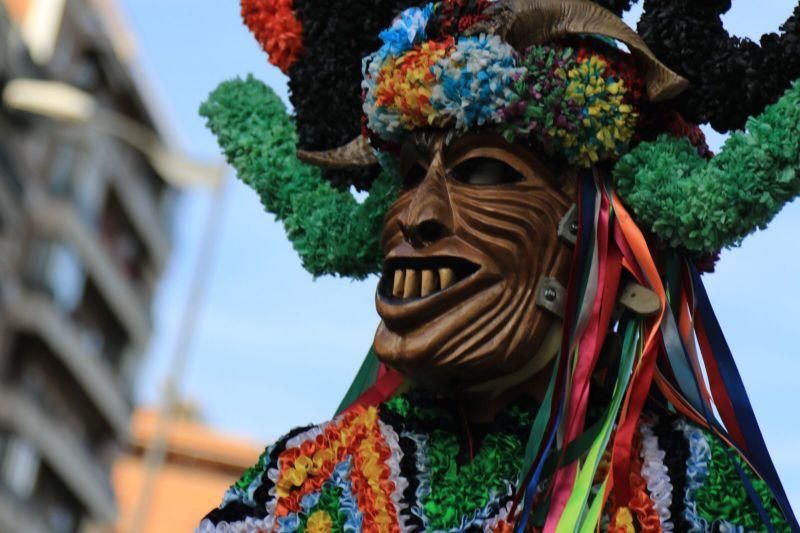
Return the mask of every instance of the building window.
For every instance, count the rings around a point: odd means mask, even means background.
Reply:
[[[104,357],[114,370],[118,370],[128,341],[124,328],[118,321],[115,314],[109,307],[94,283],[88,281],[80,303],[73,313],[74,324],[79,328],[82,344],[86,350]]]
[[[18,497],[23,500],[28,499],[32,494],[36,481],[39,469],[39,457],[35,449],[23,438],[12,434],[8,439],[4,454],[0,459],[0,476],[7,487]]]
[[[130,281],[139,289],[145,289],[141,292],[146,293],[145,270],[148,265],[147,250],[139,238],[116,193],[112,191],[108,195],[100,218],[99,229],[100,236],[104,246],[115,263]]]
[[[104,187],[101,182],[97,169],[98,158],[92,156],[74,140],[57,137],[53,140],[55,146],[52,159],[49,168],[49,182],[50,190],[53,194],[66,200],[73,205],[82,221],[90,227],[95,227],[98,208]]]
[[[70,490],[67,489],[60,477],[53,472],[47,465],[43,464],[37,483],[30,507],[36,509],[37,515],[45,522],[48,533],[74,533],[78,530],[81,517],[84,513],[81,506]]]
[[[54,291],[54,297],[58,306],[63,310],[71,312],[77,304],[83,292],[85,277],[78,255],[73,248],[62,243],[55,243],[52,248],[48,276],[49,282]]]
[[[62,141],[57,141],[50,169],[50,186],[53,193],[59,196],[66,197],[71,197],[73,185],[72,180],[73,173],[76,162],[76,149],[72,144]]]
[[[6,147],[0,147],[0,180],[6,192],[9,196],[17,201],[21,201],[23,190],[23,185],[17,173],[16,167],[9,155]]]
[[[79,54],[75,59],[71,68],[70,78],[73,84],[88,92],[96,92],[102,81],[101,53],[95,50],[86,50]]]
[[[54,502],[46,508],[45,512],[50,531],[54,533],[69,533],[75,531],[76,527],[76,513],[71,509],[64,505]]]
[[[66,313],[71,313],[76,307],[79,302],[84,290],[86,278],[78,253],[70,246],[63,242],[43,240],[34,245],[31,252],[31,269],[33,285],[51,294],[57,306]]]

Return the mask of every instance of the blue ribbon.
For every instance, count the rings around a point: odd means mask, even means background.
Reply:
[[[728,345],[712,307],[698,271],[694,265],[690,265],[697,312],[704,326],[707,337],[718,366],[719,371],[738,420],[748,449],[748,458],[770,488],[782,512],[794,531],[800,531],[799,526],[767,448],[743,383]],[[763,518],[766,518],[766,513],[746,474],[743,479],[747,491]],[[769,524],[768,518],[764,524]]]
[[[558,430],[563,412],[563,396],[558,406],[558,416],[553,426],[545,448],[537,464],[533,475],[526,488],[521,518],[517,523],[515,529],[515,533],[524,533],[533,505],[533,500],[541,475],[544,465],[551,450]]]

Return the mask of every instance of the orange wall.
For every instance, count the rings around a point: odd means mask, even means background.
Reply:
[[[142,533],[165,533],[190,532],[195,529],[204,515],[220,504],[223,493],[237,478],[182,465],[167,465],[161,470],[155,485]],[[117,495],[120,516],[117,531],[122,532],[129,531],[128,525],[143,482],[143,471],[141,458],[125,457],[115,465],[113,480]]]
[[[245,440],[216,432],[196,422],[177,421],[170,424],[166,436],[168,458],[159,470],[149,497],[143,527],[135,533],[177,533],[194,531],[204,515],[220,504],[224,493],[241,475],[247,467],[256,464],[262,449]],[[157,416],[153,411],[137,410],[134,414],[131,427],[130,444],[126,452],[115,464],[112,476],[119,510],[119,520],[114,532],[129,533],[132,516],[141,496],[145,473],[144,463],[145,447],[151,442],[160,429]]]

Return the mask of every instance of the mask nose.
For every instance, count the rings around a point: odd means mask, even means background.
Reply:
[[[453,212],[446,181],[444,168],[441,157],[437,155],[432,162],[424,179],[417,188],[405,214],[401,219],[400,226],[406,241],[415,248],[423,248],[453,234]]]

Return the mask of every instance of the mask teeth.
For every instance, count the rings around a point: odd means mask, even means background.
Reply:
[[[438,270],[441,289],[443,290],[447,288],[452,285],[455,279],[454,271],[450,268],[442,268]]]
[[[425,297],[437,291],[438,289],[438,282],[436,274],[433,270],[423,270],[421,276],[421,287],[420,296]]]
[[[401,269],[395,270],[392,277],[393,281],[392,286],[392,294],[395,298],[406,299],[424,297],[430,296],[453,285],[456,279],[455,272],[450,268],[441,268],[436,270],[432,269],[419,270],[415,269]]]
[[[410,269],[405,270],[405,276],[404,289],[402,297],[406,299],[415,297],[419,297],[421,288],[420,278],[420,274],[418,270]]]

